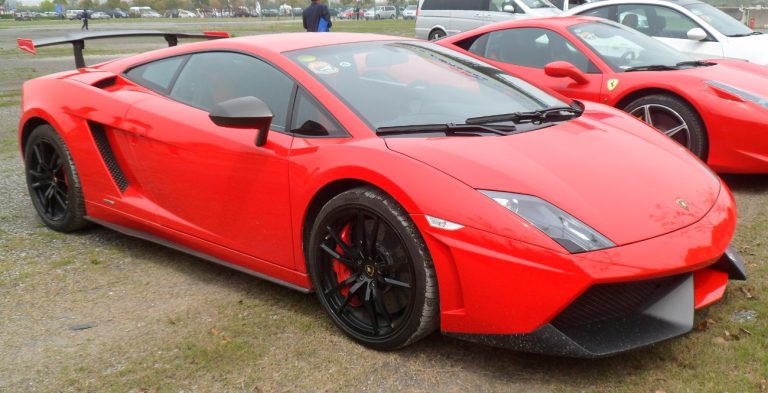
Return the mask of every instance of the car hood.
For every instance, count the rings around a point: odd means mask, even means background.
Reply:
[[[752,93],[758,94],[764,97],[768,97],[768,68],[754,63],[742,60],[724,59],[712,59],[707,61],[718,63],[715,66],[691,68],[683,71],[687,74],[705,81],[714,81],[722,83],[748,91]]]
[[[616,110],[602,106],[598,112],[588,108],[580,118],[533,131],[508,136],[409,138],[387,138],[386,143],[390,149],[420,161],[446,173],[473,188],[534,195],[550,202],[594,228],[618,245],[640,241],[674,231],[698,221],[711,209],[720,191],[719,179],[697,159],[679,145],[637,120]]]
[[[746,59],[754,63],[762,65],[768,65],[768,51],[758,49],[768,47],[768,34],[761,34],[752,36],[738,37],[727,37],[723,43],[724,57],[730,58]]]

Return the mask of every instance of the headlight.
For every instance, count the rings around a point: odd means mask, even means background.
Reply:
[[[543,232],[571,253],[576,253],[614,247],[614,243],[584,223],[557,207],[542,199],[529,195],[483,190],[479,191],[519,216]]]
[[[723,83],[716,81],[710,80],[705,82],[711,87],[725,92],[738,97],[745,101],[749,101],[757,104],[763,107],[768,109],[768,98],[763,97],[757,94]]]

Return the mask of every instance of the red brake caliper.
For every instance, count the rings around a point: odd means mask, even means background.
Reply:
[[[332,259],[332,267],[334,272],[336,273],[338,282],[340,283],[349,278],[352,274],[351,270],[345,265],[336,259]],[[342,229],[340,233],[340,239],[347,244],[351,244],[351,224],[346,224]],[[349,306],[356,307],[362,306],[361,304],[356,296],[349,301]],[[349,289],[352,284],[341,288],[339,292],[340,292],[342,296],[347,297],[349,293]],[[343,249],[338,244],[335,250],[339,255],[344,255]]]

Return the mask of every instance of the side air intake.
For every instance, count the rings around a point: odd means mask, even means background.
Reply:
[[[118,164],[111,146],[106,135],[104,127],[96,122],[89,122],[89,127],[100,154],[110,173],[113,180],[120,190],[123,193],[129,185],[124,173]]]

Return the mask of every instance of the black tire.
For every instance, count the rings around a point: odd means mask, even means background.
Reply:
[[[431,41],[439,39],[446,36],[446,33],[442,30],[438,29],[430,32],[428,39]]]
[[[76,169],[69,151],[62,139],[50,125],[40,125],[32,131],[25,147],[25,170],[28,189],[33,205],[44,224],[55,231],[64,232],[71,232],[85,227],[88,223],[85,218],[85,205],[80,181]]]
[[[308,267],[315,291],[321,304],[336,325],[351,338],[368,347],[378,350],[390,350],[402,347],[421,339],[437,329],[439,322],[439,306],[437,282],[433,264],[428,250],[420,233],[403,208],[391,197],[374,187],[361,187],[344,192],[331,199],[320,211],[312,227],[308,247]]]
[[[658,94],[637,98],[622,109],[659,130],[688,149],[701,159],[706,161],[708,148],[708,140],[705,126],[695,109],[686,102],[674,96]]]

